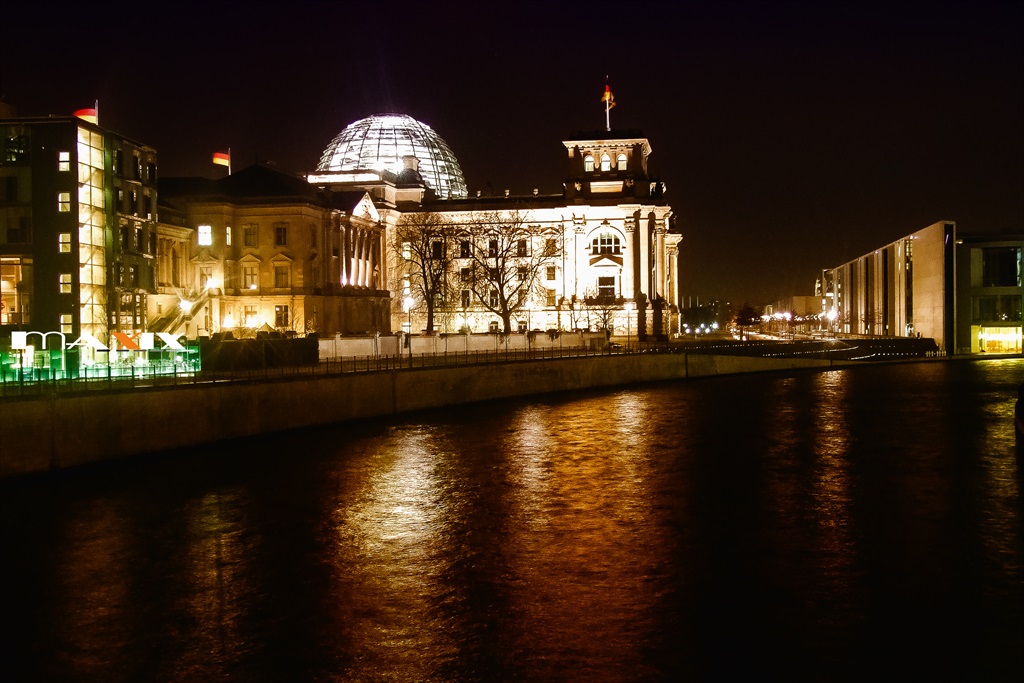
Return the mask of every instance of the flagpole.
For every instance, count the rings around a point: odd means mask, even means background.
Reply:
[[[98,103],[98,99],[94,99],[94,107],[96,119],[96,125],[99,125],[99,116]]]
[[[606,109],[606,131],[610,132],[610,97],[608,97],[608,77],[606,74],[606,93],[605,97]]]
[[[228,171],[229,177],[231,174],[231,149],[229,146],[228,151]]]

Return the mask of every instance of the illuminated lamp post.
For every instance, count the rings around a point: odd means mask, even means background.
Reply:
[[[411,297],[406,297],[403,301],[403,308],[407,315],[407,321],[406,344],[409,349],[409,367],[412,368],[411,329],[412,331],[411,322],[411,312],[414,302]]]
[[[833,337],[835,336],[833,325],[837,317],[837,312],[835,308],[831,308],[827,313],[826,316],[829,322],[828,328]]]
[[[628,352],[630,347],[631,335],[631,313],[635,306],[634,301],[625,301],[622,308],[625,310],[627,318],[627,342],[626,347]]]

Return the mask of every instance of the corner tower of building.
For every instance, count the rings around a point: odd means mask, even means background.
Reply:
[[[648,158],[651,153],[650,143],[639,130],[613,131],[580,132],[562,142],[568,152],[568,170],[565,188],[567,199],[579,202],[602,197],[635,197],[639,199],[661,199],[665,189],[660,182],[651,180],[648,171]]]

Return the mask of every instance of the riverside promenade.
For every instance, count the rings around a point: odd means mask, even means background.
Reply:
[[[61,470],[116,459],[317,426],[510,398],[729,374],[827,368],[873,360],[907,359],[924,355],[914,346],[888,340],[885,352],[868,354],[863,345],[760,344],[668,345],[624,348],[617,345],[502,352],[391,355],[322,362],[310,368],[281,368],[274,372],[201,372],[186,376],[136,376],[25,385],[5,388],[0,408],[0,478]]]

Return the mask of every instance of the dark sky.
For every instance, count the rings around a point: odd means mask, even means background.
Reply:
[[[1020,2],[765,2],[495,2],[478,4],[315,2],[99,3],[64,13],[43,2],[41,10],[5,8],[0,57],[0,98],[25,115],[68,114],[99,99],[101,124],[157,148],[162,176],[223,174],[209,162],[212,152],[231,147],[236,170],[259,159],[297,173],[312,171],[330,140],[350,122],[385,110],[406,113],[432,126],[456,152],[470,188],[558,193],[565,173],[563,139],[577,131],[604,128],[602,95],[607,75],[618,106],[611,113],[613,127],[642,129],[652,144],[651,171],[663,180],[683,234],[685,295],[759,304],[813,291],[815,275],[939,220],[956,220],[960,231],[1024,231],[1024,13]]]

